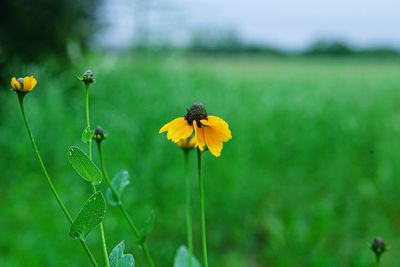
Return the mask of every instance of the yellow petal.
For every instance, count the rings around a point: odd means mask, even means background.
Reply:
[[[224,125],[228,126],[228,123],[221,118],[216,116],[210,115],[209,114],[208,119],[209,123],[213,125],[216,124],[226,124]]]
[[[180,121],[184,118],[180,117],[178,118],[177,118],[164,125],[159,131],[159,133],[161,133],[167,131],[168,131],[168,130],[172,124],[173,124],[178,121]]]
[[[31,91],[32,77],[26,76],[25,78],[24,76],[23,87],[23,91]]]
[[[185,122],[171,137],[171,140],[176,143],[177,142],[182,139],[186,139],[187,138],[191,135],[193,131],[193,127],[188,124],[186,120],[186,124]]]
[[[201,120],[201,122],[202,124],[207,126],[208,127],[212,127],[216,133],[217,133],[222,136],[221,137],[222,141],[226,142],[232,138],[232,135],[228,125],[224,120],[218,117],[214,116],[208,116],[208,120]]]
[[[32,91],[34,88],[37,84],[37,80],[32,76],[31,89]]]
[[[37,80],[33,77],[35,76],[26,76],[25,78],[24,76],[23,88],[24,86],[23,90],[26,91],[32,91],[36,85],[37,84]]]
[[[204,150],[205,142],[204,136],[204,132],[203,128],[197,126],[197,123],[194,119],[193,124],[193,126],[195,134],[196,142],[196,147],[197,147],[202,151]]]
[[[221,153],[223,147],[223,143],[219,134],[214,132],[213,128],[211,127],[206,126],[204,129],[204,133],[205,139],[207,146],[213,156],[218,157],[222,154]]]
[[[11,85],[14,90],[19,90],[21,88],[21,84],[19,83],[15,77],[12,77],[11,81]]]
[[[178,136],[180,132],[185,125],[188,125],[187,121],[183,118],[180,118],[180,120],[176,120],[170,125],[168,130],[167,133],[167,138],[168,140],[172,140],[175,135],[178,134]]]

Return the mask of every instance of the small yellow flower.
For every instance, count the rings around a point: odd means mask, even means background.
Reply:
[[[177,118],[166,124],[160,129],[159,133],[167,132],[167,139],[179,144],[179,142],[183,142],[193,135],[192,139],[195,144],[194,146],[203,151],[205,146],[207,146],[211,153],[216,157],[220,157],[223,146],[223,142],[226,142],[232,138],[231,132],[227,123],[222,119],[216,116],[208,115],[202,103],[197,104],[193,104],[190,108],[185,116]]]
[[[18,91],[29,92],[33,90],[37,83],[37,80],[33,77],[35,76],[25,76],[27,77],[15,79],[17,78],[13,77],[11,80],[11,85],[13,89],[13,90]]]

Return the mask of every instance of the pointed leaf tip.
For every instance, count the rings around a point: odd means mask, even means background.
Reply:
[[[129,175],[128,171],[127,170],[123,170],[116,174],[112,180],[111,184],[114,189],[115,190],[118,198],[117,200],[114,196],[111,190],[108,187],[106,194],[106,198],[108,203],[113,206],[118,205],[118,200],[120,200],[126,187],[130,184]]]
[[[89,232],[99,224],[103,221],[105,213],[106,207],[105,199],[103,195],[100,191],[93,194],[86,202],[80,211],[78,215],[72,224],[70,230],[69,234],[71,238],[78,239],[85,239]]]

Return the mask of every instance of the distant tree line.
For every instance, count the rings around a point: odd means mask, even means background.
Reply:
[[[332,40],[319,40],[306,49],[294,52],[263,44],[245,43],[233,30],[213,30],[215,31],[206,30],[194,31],[192,38],[187,47],[188,51],[196,53],[225,54],[264,54],[282,56],[360,56],[383,57],[387,57],[400,56],[400,51],[390,47],[357,48],[343,41]]]

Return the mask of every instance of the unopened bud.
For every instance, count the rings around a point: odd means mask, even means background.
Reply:
[[[106,139],[107,135],[106,134],[102,128],[98,126],[98,128],[97,126],[93,135],[93,139],[95,140],[99,143],[105,139]]]
[[[91,84],[91,83],[95,82],[95,80],[94,73],[89,69],[85,71],[80,79],[81,80],[87,85]]]

